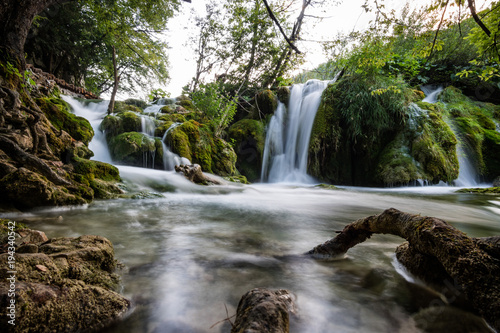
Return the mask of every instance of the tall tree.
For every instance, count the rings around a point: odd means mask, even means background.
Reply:
[[[0,0],[0,36],[3,36],[0,40],[0,50],[4,53],[0,57],[13,58],[18,62],[22,70],[25,65],[24,56],[24,45],[34,18],[38,14],[46,8],[56,3],[68,2],[73,0],[25,0],[21,1],[17,0]]]

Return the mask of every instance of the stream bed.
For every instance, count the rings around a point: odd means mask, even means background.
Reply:
[[[330,190],[315,187],[277,184],[261,184],[241,186],[203,187],[190,184],[174,172],[162,172],[176,190],[162,193],[163,198],[135,200],[129,199],[98,201],[84,207],[42,209],[28,213],[7,215],[17,221],[27,221],[30,228],[43,230],[49,238],[94,234],[103,236],[113,241],[116,257],[124,266],[119,272],[122,278],[122,293],[133,301],[133,307],[127,317],[106,332],[229,332],[230,325],[226,318],[235,315],[239,298],[254,287],[285,288],[295,294],[298,314],[292,318],[291,332],[419,332],[411,316],[416,312],[421,290],[404,278],[394,256],[394,249],[405,240],[394,236],[377,235],[350,250],[344,259],[333,261],[313,261],[296,256],[331,238],[348,223],[391,207],[410,213],[439,217],[473,237],[500,235],[500,196],[495,196],[454,193],[455,187],[422,187],[391,189],[346,188]],[[155,170],[146,170],[149,175]]]

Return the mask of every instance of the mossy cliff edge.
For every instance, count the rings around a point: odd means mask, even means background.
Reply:
[[[2,63],[0,70],[0,185],[2,189],[0,193],[1,209],[11,210],[16,209],[25,210],[40,206],[53,206],[85,204],[96,198],[108,198],[122,191],[114,184],[120,180],[118,170],[111,165],[88,160],[93,154],[87,147],[94,134],[88,121],[71,113],[68,106],[60,97],[59,87],[54,82],[32,73],[30,84],[25,83],[7,64]]]

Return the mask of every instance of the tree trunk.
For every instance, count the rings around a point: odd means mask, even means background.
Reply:
[[[25,66],[24,51],[24,45],[34,18],[39,13],[56,2],[61,3],[75,0],[0,0],[0,36],[3,36],[0,40],[0,57],[4,60],[8,60],[18,62],[16,65],[20,70],[24,70]]]
[[[489,322],[496,330],[500,330],[500,251],[498,238],[476,239],[470,237],[440,219],[404,213],[394,209],[388,209],[381,214],[360,219],[346,226],[338,236],[316,247],[306,254],[318,258],[329,258],[338,256],[346,253],[348,249],[366,240],[374,233],[392,234],[405,238],[409,243],[409,248],[413,251],[427,256],[438,261],[449,276],[457,282],[461,290],[473,308]],[[419,272],[424,277],[435,272]]]
[[[116,58],[116,50],[114,46],[113,45],[112,53],[113,59],[114,79],[114,84],[111,96],[109,105],[108,106],[108,114],[112,114],[114,110],[115,98],[117,91],[119,83],[120,77],[119,79],[118,72]]]

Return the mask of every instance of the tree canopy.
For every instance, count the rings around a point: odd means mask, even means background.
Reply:
[[[85,82],[87,89],[97,93],[107,92],[113,86],[113,48],[116,49],[118,73],[122,90],[133,90],[137,87],[142,87],[154,79],[164,83],[168,78],[167,43],[160,38],[167,25],[168,19],[173,16],[179,5],[179,0],[162,0],[158,1],[146,0],[86,0],[82,1],[62,3],[48,8],[37,17],[28,37],[25,49],[29,60],[50,72],[71,82],[80,83]]]

